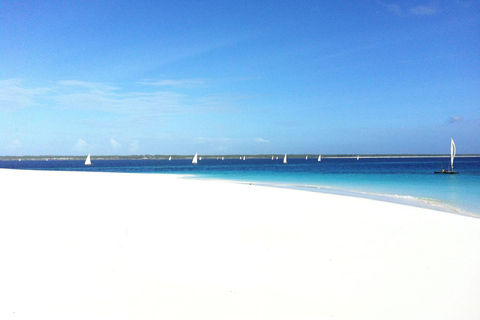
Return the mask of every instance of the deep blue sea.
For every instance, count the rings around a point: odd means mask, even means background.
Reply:
[[[16,161],[0,161],[0,168],[47,170],[90,171],[109,172],[123,172],[157,174],[167,173],[191,175],[196,178],[222,179],[273,185],[324,192],[346,194],[396,202],[409,202],[430,203],[443,208],[455,209],[480,217],[480,157],[456,157],[455,162],[455,170],[461,173],[454,175],[433,174],[434,172],[448,166],[449,158],[359,158],[322,158],[321,163],[315,158],[290,158],[287,165],[282,163],[282,156],[277,160],[248,158],[244,161],[238,159],[204,159],[194,166],[190,160],[96,160],[92,157],[92,166],[84,166],[84,160]]]

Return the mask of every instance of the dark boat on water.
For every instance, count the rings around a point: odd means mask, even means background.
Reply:
[[[454,169],[453,165],[455,154],[456,156],[456,147],[453,138],[451,138],[451,153],[450,162],[450,166],[449,170],[443,169],[440,171],[435,171],[435,174],[457,174],[460,172],[455,172]]]

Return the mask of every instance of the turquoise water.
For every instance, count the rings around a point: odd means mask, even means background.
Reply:
[[[324,158],[319,162],[313,158],[307,160],[290,158],[288,164],[283,164],[282,160],[254,159],[241,160],[237,159],[204,159],[197,165],[192,165],[190,160],[98,160],[92,159],[93,165],[89,167],[84,166],[82,161],[0,161],[0,167],[22,169],[87,171],[188,174],[198,178],[233,180],[254,183],[270,184],[313,191],[329,192],[377,198],[388,201],[401,202],[405,200],[419,200],[432,203],[439,206],[473,214],[480,218],[480,157],[457,157],[455,161],[455,170],[461,173],[456,175],[433,174],[434,172],[447,167],[449,159],[445,158],[362,158],[358,160],[351,158]]]

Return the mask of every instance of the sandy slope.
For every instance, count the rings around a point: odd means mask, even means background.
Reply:
[[[187,179],[168,175],[0,170],[1,187],[0,238],[0,319],[337,319],[480,319],[480,219],[420,208],[351,197],[216,181]]]

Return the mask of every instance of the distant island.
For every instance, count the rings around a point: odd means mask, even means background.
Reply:
[[[450,154],[322,154],[322,159],[335,158],[357,158],[357,156],[361,158],[427,158],[450,157]],[[96,160],[168,160],[170,156],[172,160],[185,159],[191,159],[194,155],[153,155],[148,154],[144,155],[91,155]],[[50,160],[54,161],[65,160],[85,160],[86,155],[84,156],[70,156],[42,155],[40,156],[0,156],[0,161],[45,161]],[[220,159],[223,157],[226,159],[236,159],[245,157],[247,159],[270,159],[273,157],[283,157],[284,154],[229,154],[227,155],[201,155],[203,159]],[[318,154],[288,154],[289,159],[302,158],[314,158],[318,157]],[[464,154],[462,155],[457,155],[457,157],[480,157],[480,154]]]

